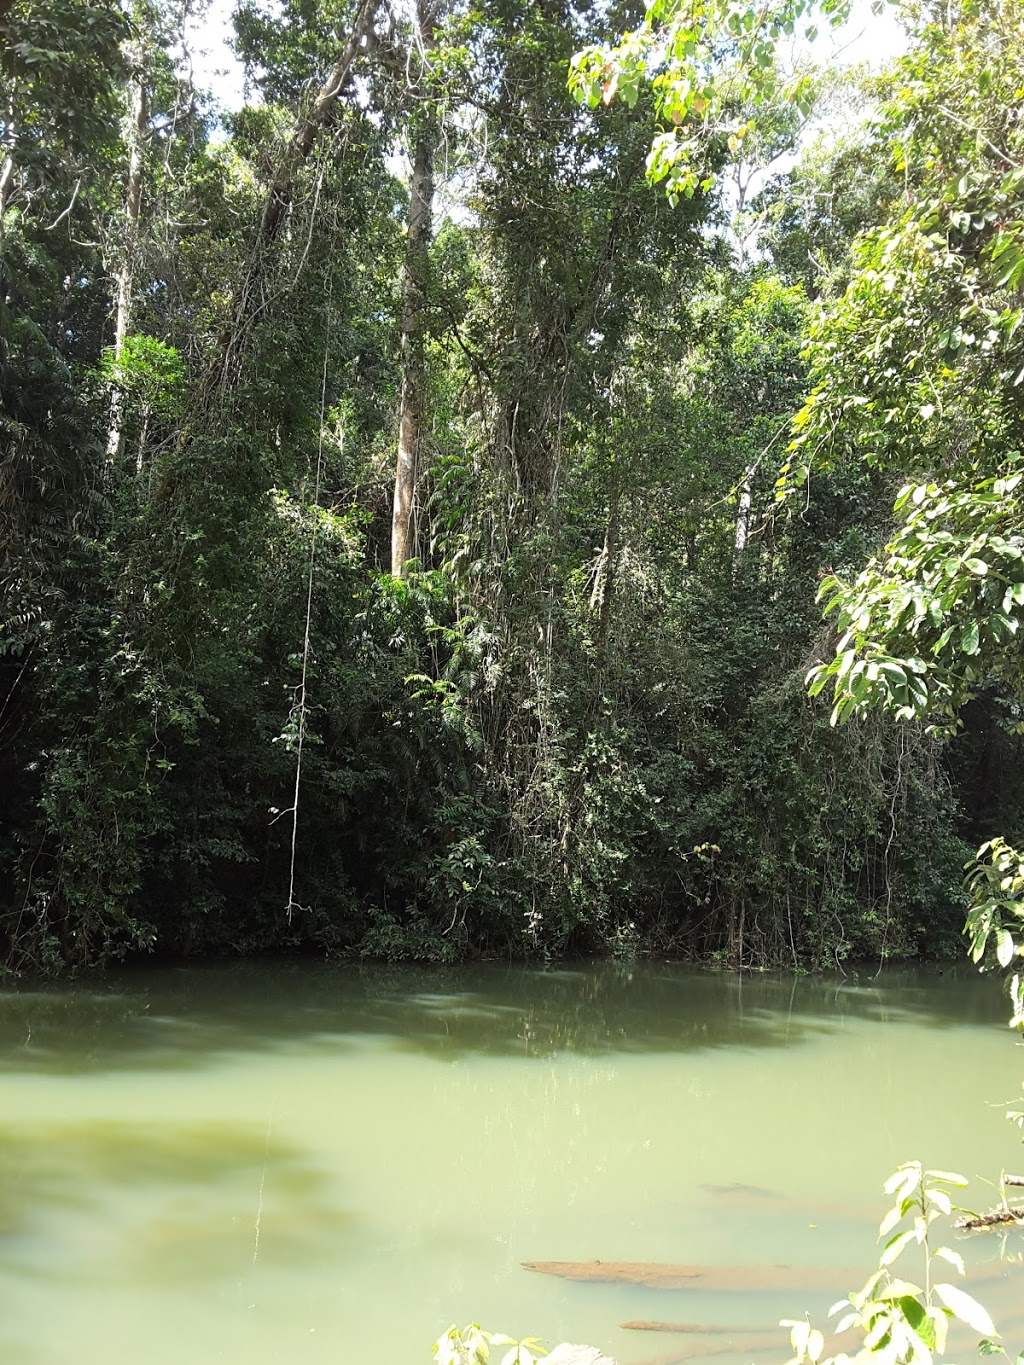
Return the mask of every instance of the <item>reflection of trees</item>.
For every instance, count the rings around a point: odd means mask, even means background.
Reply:
[[[7,1069],[78,1073],[133,1067],[199,1066],[226,1053],[340,1041],[370,1035],[445,1059],[480,1054],[542,1058],[563,1050],[589,1054],[791,1045],[831,1029],[847,1018],[883,1021],[913,1019],[937,1028],[971,1021],[989,1025],[998,1015],[998,1003],[972,975],[929,975],[923,972],[887,973],[883,979],[748,977],[704,973],[672,964],[597,964],[548,972],[493,964],[456,968],[334,966],[288,962],[126,972],[74,990],[11,992],[0,1002],[0,1040]]]
[[[277,1263],[313,1263],[353,1231],[354,1216],[331,1205],[326,1176],[312,1168],[300,1150],[252,1126],[227,1123],[174,1126],[101,1122],[25,1125],[0,1130],[0,1244],[30,1233],[52,1213],[77,1213],[88,1220],[109,1207],[114,1189],[127,1222],[116,1230],[114,1258],[104,1258],[105,1272],[125,1276],[175,1273],[184,1279],[242,1272],[252,1264],[257,1249],[261,1260]],[[255,1244],[257,1219],[261,1239]]]

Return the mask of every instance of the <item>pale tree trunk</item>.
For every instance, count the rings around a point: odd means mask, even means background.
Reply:
[[[748,467],[739,486],[739,495],[735,533],[735,551],[737,560],[743,555],[749,538],[752,503],[752,480],[754,472],[753,467]]]
[[[429,103],[430,93],[424,89],[427,61],[436,26],[424,0],[418,0],[417,13],[419,48],[419,75],[416,88],[422,104],[415,114],[409,212],[405,254],[401,347],[403,362],[391,543],[391,573],[396,576],[402,575],[409,560],[415,557],[413,510],[425,414],[426,382],[424,351],[424,332],[426,316],[428,255],[432,228],[433,172],[436,126]]]
[[[16,169],[15,148],[18,132],[15,122],[15,108],[13,91],[11,92],[7,111],[5,136],[10,149],[0,168],[0,247],[3,242],[3,222]],[[0,0],[0,12],[2,12],[2,0]]]
[[[608,512],[604,540],[591,597],[591,609],[598,612],[596,636],[596,680],[599,691],[603,691],[609,648],[611,620],[619,556],[621,515],[621,479],[617,459],[612,465]]]
[[[10,188],[13,181],[15,166],[13,150],[5,160],[3,166],[0,170],[0,239],[2,239],[2,226]]]
[[[117,279],[114,350],[115,364],[120,361],[130,328],[139,239],[139,230],[150,116],[149,71],[152,37],[147,13],[140,6],[135,15],[141,31],[128,53],[132,69],[129,96],[130,115],[127,130],[129,161],[126,190],[123,253]],[[115,381],[111,399],[106,451],[108,463],[117,461],[123,452],[125,407],[123,391]]]

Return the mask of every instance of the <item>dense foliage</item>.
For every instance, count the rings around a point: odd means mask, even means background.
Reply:
[[[966,842],[1014,832],[1012,641],[1024,602],[1013,576],[1020,210],[1014,85],[1022,51],[1019,2],[919,17],[911,55],[871,87],[830,88],[860,130],[812,141],[802,129],[818,82],[777,72],[771,42],[810,14],[792,2],[752,37],[740,10],[708,4],[696,48],[676,43],[677,61],[721,60],[730,77],[688,88],[633,65],[618,99],[597,56],[640,16],[634,10],[508,0],[418,6],[405,20],[371,0],[284,4],[280,20],[245,0],[235,19],[252,102],[226,114],[193,86],[180,13],[162,0],[17,0],[0,15],[0,510],[0,956],[10,966],[63,970],[148,950],[189,955],[283,947],[437,960],[476,952],[673,951],[749,967],[955,951]],[[901,707],[838,730],[803,681],[822,648],[817,590],[823,577],[854,636],[835,668],[844,713],[890,686]],[[757,248],[738,251],[731,175],[739,159],[804,150],[759,192]],[[652,117],[671,122],[671,181],[674,203],[648,186]],[[958,739],[926,733],[908,719],[936,701],[946,719],[970,696],[973,708]],[[905,482],[906,528],[866,574],[855,576],[890,531],[894,489]],[[779,511],[776,484],[796,412],[800,429]],[[955,463],[969,432],[979,434],[975,464]],[[1002,663],[971,671],[991,643]]]

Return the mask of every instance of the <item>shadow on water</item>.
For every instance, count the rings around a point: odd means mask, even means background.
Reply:
[[[275,1265],[315,1264],[359,1230],[358,1217],[332,1205],[328,1178],[312,1167],[302,1151],[252,1126],[222,1122],[173,1126],[103,1121],[0,1127],[0,1267],[8,1260],[23,1274],[33,1274],[32,1248],[40,1233],[45,1246],[47,1212],[79,1218],[89,1231],[86,1245],[96,1247],[96,1216],[109,1211],[111,1190],[122,1196],[120,1208],[131,1210],[132,1226],[107,1229],[122,1254],[93,1260],[78,1273],[115,1275],[119,1281],[172,1277],[187,1281],[240,1273],[260,1258]],[[36,1269],[43,1278],[51,1273],[50,1256],[43,1256]]]
[[[811,1049],[845,1029],[908,1023],[938,1032],[978,1028],[990,1036],[1006,1016],[998,986],[966,969],[941,974],[927,970],[827,977],[736,977],[662,963],[582,965],[546,971],[489,964],[444,971],[413,967],[335,966],[288,961],[126,971],[66,988],[0,991],[0,1068],[13,1101],[0,1110],[0,1265],[8,1284],[45,1295],[53,1283],[118,1294],[176,1285],[189,1298],[211,1283],[220,1296],[255,1272],[300,1270],[310,1281],[360,1263],[405,1237],[406,1196],[402,1195],[400,1227],[376,1215],[355,1182],[363,1178],[312,1136],[307,1150],[295,1127],[272,1133],[270,1121],[209,1120],[208,1094],[231,1067],[274,1055],[290,1065],[310,1056],[348,1058],[401,1052],[446,1063],[472,1058],[537,1060],[567,1053],[594,1058],[741,1050],[760,1056],[788,1046]],[[858,1204],[823,1207],[816,1191],[777,1194],[739,1168],[736,1178],[701,1174],[698,1152],[691,1173],[664,1179],[652,1165],[650,1189],[641,1181],[630,1219],[649,1217],[660,1228],[666,1199],[680,1200],[680,1225],[728,1232],[745,1249],[756,1219],[760,1244],[794,1221],[841,1227],[828,1246],[846,1246],[870,1231],[877,1213]],[[430,1191],[413,1199],[416,1228],[429,1228],[432,1257],[451,1239],[451,1261],[465,1257],[466,1235],[458,1221],[433,1214]],[[127,1109],[131,1121],[90,1117],[91,1095],[109,1085],[115,1111]],[[783,1311],[751,1299],[740,1315],[771,1327]],[[133,1098],[163,1091],[171,1093],[162,1122]],[[230,1103],[263,1114],[246,1075]],[[428,1152],[418,1148],[414,1113],[406,1148],[414,1177]],[[14,1340],[2,1343],[4,1360],[39,1361]],[[689,1307],[650,1303],[645,1318],[681,1316]],[[658,1342],[640,1342],[625,1359],[658,1355]],[[439,1068],[429,1085],[440,1094],[451,1076]],[[193,1107],[178,1112],[176,1096],[196,1090]],[[631,1299],[621,1318],[634,1319],[643,1306]],[[668,1333],[664,1358],[678,1359]],[[324,1084],[315,1067],[303,1083]],[[364,1102],[354,1077],[352,1103]],[[880,1026],[875,1040],[881,1045],[891,1036]],[[750,1359],[739,1351],[726,1365]],[[384,1255],[380,1276],[392,1273]]]
[[[937,1029],[974,1023],[989,1029],[1005,1012],[997,985],[966,969],[940,973],[926,969],[837,977],[734,976],[668,963],[603,963],[548,970],[489,964],[457,968],[334,965],[287,961],[122,971],[85,984],[53,989],[10,989],[0,992],[0,1070],[72,1075],[133,1068],[201,1067],[226,1054],[372,1038],[444,1060],[475,1055],[540,1059],[563,1051],[591,1055],[791,1046],[828,1034],[854,1019],[882,1023],[909,1021]]]

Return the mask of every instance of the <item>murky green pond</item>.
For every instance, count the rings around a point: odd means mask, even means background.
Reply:
[[[718,1354],[723,1363],[784,1358],[779,1316],[822,1313],[847,1273],[854,1288],[872,1265],[883,1178],[909,1157],[970,1175],[977,1206],[993,1200],[982,1180],[1024,1166],[1024,1154],[1000,1104],[1019,1094],[1024,1068],[997,985],[965,971],[822,979],[734,979],[665,965],[605,966],[545,972],[491,966],[454,972],[267,965],[128,973],[75,989],[0,994],[0,1362],[13,1365],[200,1365],[204,1362],[406,1365],[430,1360],[430,1343],[451,1320],[600,1344],[628,1365]],[[567,1281],[522,1269],[524,1260],[593,1260],[808,1267],[785,1292],[739,1287],[673,1290]],[[1016,1235],[962,1240],[980,1295],[1006,1324],[1011,1345],[1024,1348],[1024,1242]],[[684,1336],[621,1328],[632,1319],[760,1329],[762,1339],[723,1332]]]

